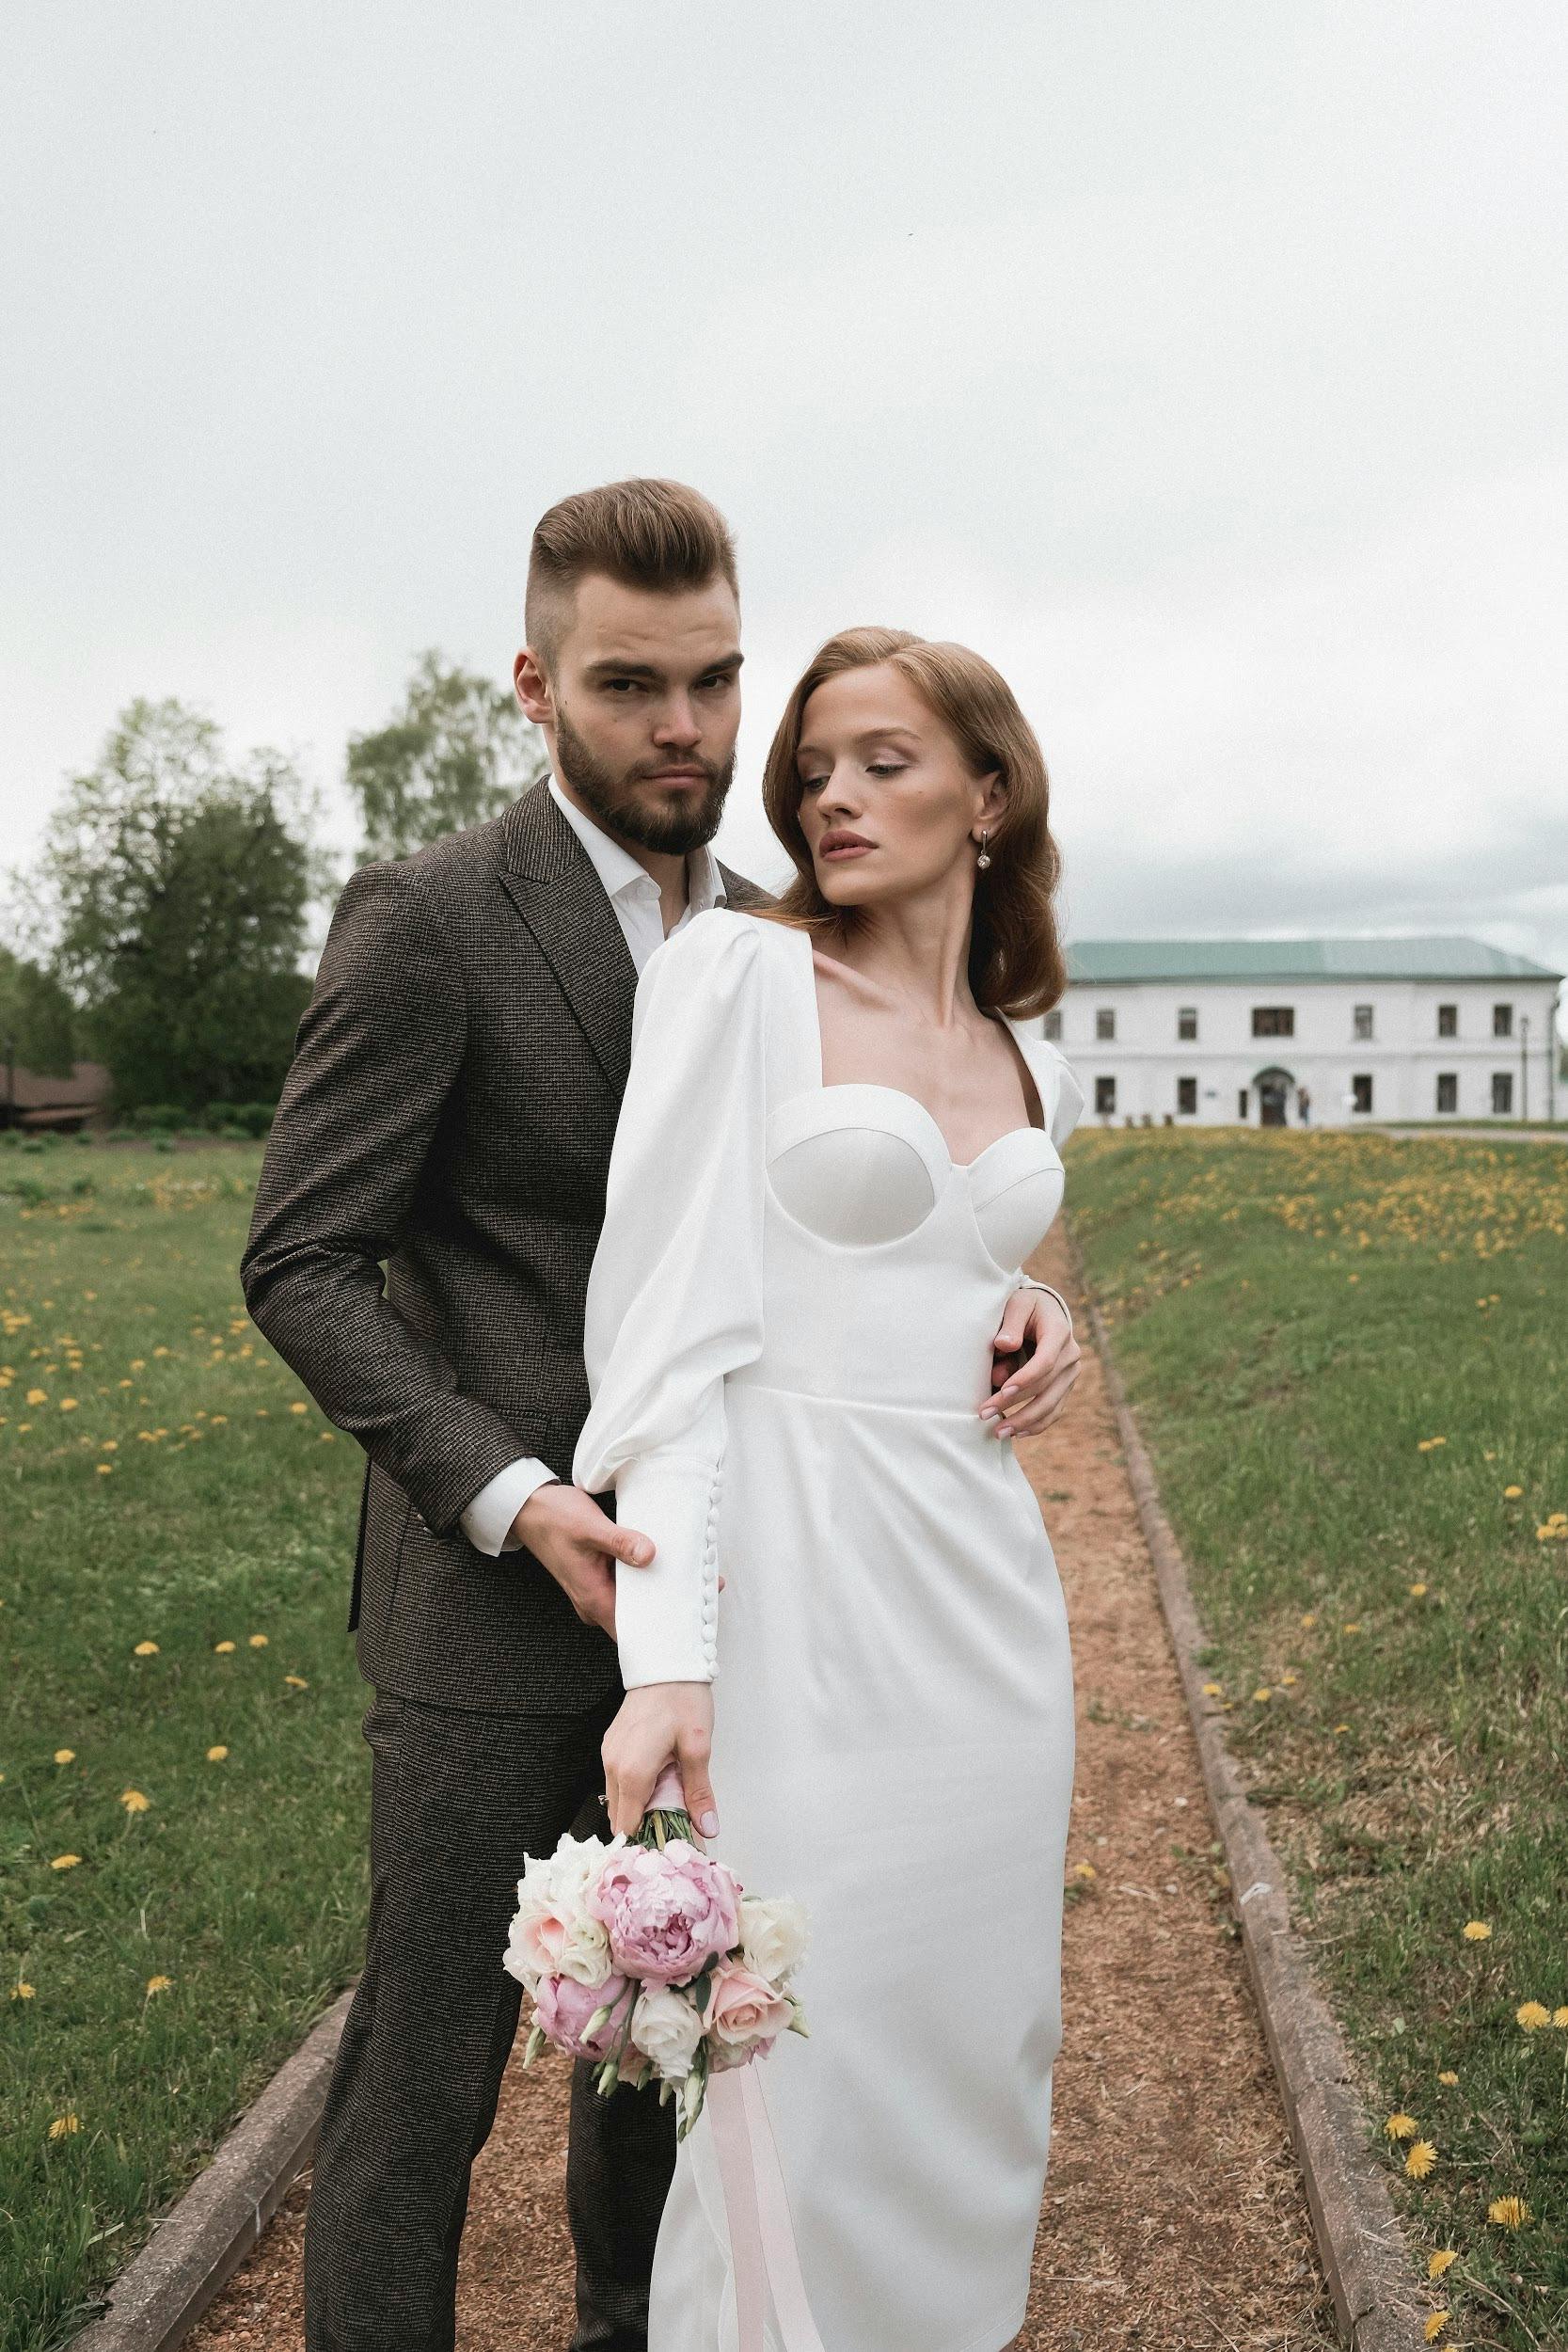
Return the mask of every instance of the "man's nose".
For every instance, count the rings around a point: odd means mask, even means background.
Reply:
[[[655,740],[660,743],[689,748],[702,739],[702,725],[688,696],[681,694],[671,699],[662,709],[655,733]]]

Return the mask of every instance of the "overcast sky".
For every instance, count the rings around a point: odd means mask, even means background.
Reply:
[[[417,650],[431,644],[504,681],[519,634],[528,538],[539,512],[562,492],[635,471],[681,475],[717,499],[737,532],[749,659],[741,767],[720,847],[764,882],[782,870],[757,799],[760,758],[785,689],[823,635],[871,620],[970,641],[1005,669],[1037,727],[1051,766],[1069,936],[1464,930],[1568,970],[1568,14],[1560,2],[1032,0],[719,7],[689,0],[307,0],[8,4],[1,69],[0,864],[29,855],[51,801],[134,693],[174,694],[207,707],[238,748],[277,743],[338,796],[345,737],[389,715]]]

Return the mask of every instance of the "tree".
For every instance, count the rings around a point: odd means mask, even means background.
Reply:
[[[76,1015],[70,997],[51,973],[0,945],[0,1057],[34,1073],[57,1076],[70,1074],[77,1057]]]
[[[347,787],[358,804],[364,834],[361,860],[404,858],[422,845],[496,816],[543,773],[547,764],[542,745],[513,695],[459,665],[447,666],[438,651],[430,649],[418,658],[401,712],[382,730],[350,737],[346,763]]]
[[[216,725],[176,701],[136,700],[121,716],[94,769],[71,781],[49,826],[36,878],[37,897],[53,944],[53,969],[82,1011],[84,1031],[111,1071],[121,1106],[159,1101],[195,1108],[209,1101],[276,1100],[310,983],[298,968],[309,899],[322,880],[307,836],[309,812],[299,778],[280,755],[261,751],[236,766],[227,758]]]

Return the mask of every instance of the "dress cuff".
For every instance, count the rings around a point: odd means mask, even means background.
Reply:
[[[628,1689],[655,1682],[713,1680],[717,1673],[718,1521],[721,1471],[719,1466],[657,1454],[636,1457],[622,1467],[615,1480],[616,1525],[644,1534],[655,1544],[655,1558],[645,1566],[616,1564],[616,1634],[623,1684]]]
[[[492,1557],[522,1548],[511,1532],[515,1517],[533,1491],[558,1475],[537,1457],[519,1457],[496,1474],[479,1490],[460,1514],[460,1526],[472,1546]]]

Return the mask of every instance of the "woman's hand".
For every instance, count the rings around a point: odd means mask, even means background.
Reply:
[[[641,1823],[654,1788],[665,1765],[673,1759],[680,1772],[688,1811],[699,1831],[708,1838],[718,1834],[719,1823],[708,1770],[713,1724],[712,1682],[700,1680],[645,1684],[628,1691],[601,1745],[611,1834],[633,1834]]]
[[[1058,1300],[1044,1291],[1022,1288],[1012,1293],[993,1343],[992,1396],[978,1409],[998,1438],[1037,1435],[1059,1415],[1081,1368],[1081,1351]]]

